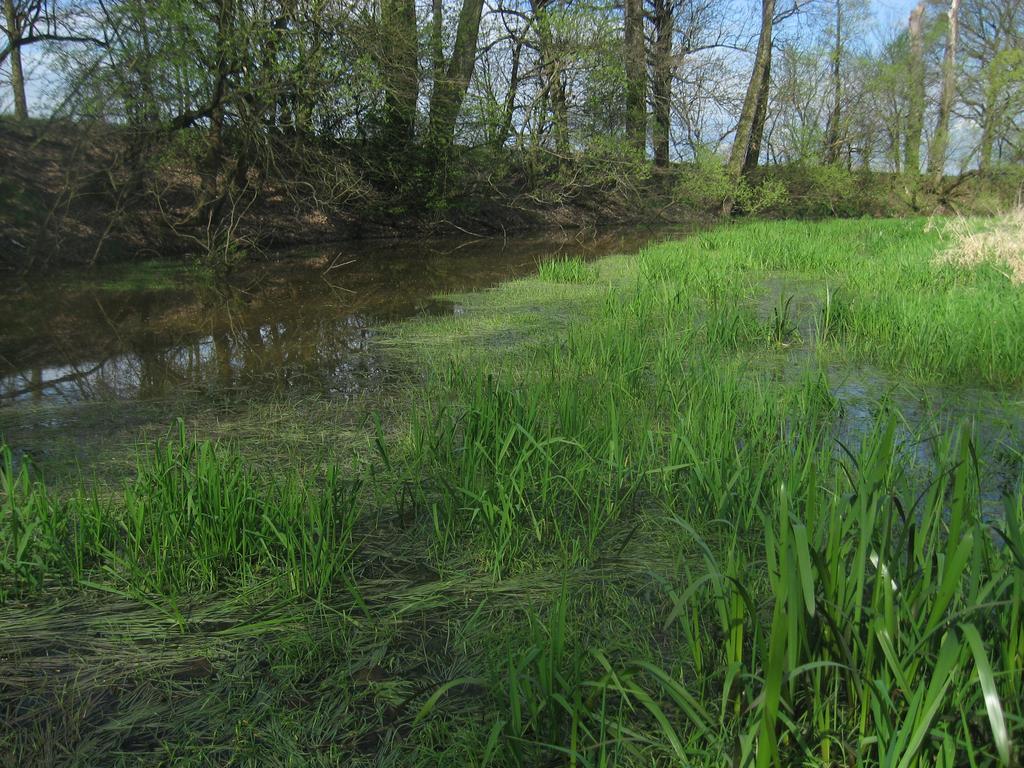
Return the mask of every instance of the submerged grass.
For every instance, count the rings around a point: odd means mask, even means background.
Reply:
[[[1018,386],[1024,369],[1017,288],[991,269],[935,263],[941,237],[922,222],[751,223],[590,265],[592,280],[565,266],[460,300],[464,314],[396,326],[392,353],[425,363],[430,379],[387,418],[370,422],[357,443],[326,451],[323,467],[254,463],[233,445],[190,438],[181,426],[138,459],[134,478],[114,494],[56,493],[5,452],[0,523],[5,622],[22,628],[0,650],[0,672],[16,682],[0,691],[5,720],[18,723],[0,742],[19,764],[45,763],[57,743],[65,762],[180,761],[200,764],[661,765],[1009,765],[1019,760],[1024,696],[1024,538],[1019,446],[983,453],[969,421],[946,435],[883,406],[852,443],[823,361],[860,358],[932,381]],[[35,675],[53,657],[70,670],[74,654],[154,660],[149,670],[113,686],[101,675]],[[786,291],[763,313],[757,295],[766,277],[782,273],[822,289],[809,327]],[[110,627],[92,620],[87,639],[51,617],[56,610],[81,611],[115,591]],[[983,513],[986,468],[1014,456],[999,517]],[[795,360],[797,373],[781,377],[758,363],[768,355]],[[150,637],[149,645],[128,644],[122,636]]]

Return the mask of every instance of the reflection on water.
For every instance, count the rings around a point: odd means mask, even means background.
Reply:
[[[974,387],[908,385],[880,371],[862,366],[856,368],[833,366],[830,371],[831,392],[841,406],[837,427],[836,440],[855,449],[869,433],[883,423],[888,409],[894,409],[900,416],[896,434],[904,453],[926,475],[943,458],[947,459],[945,440],[961,427],[968,428],[979,460],[979,487],[983,515],[995,520],[1002,516],[1004,499],[1016,493],[1024,470],[1024,455],[1021,450],[1021,437],[1024,433],[1024,409],[1020,400],[1005,393]]]
[[[245,268],[226,285],[213,288],[184,270],[162,264],[148,275],[145,267],[118,267],[66,275],[58,282],[36,279],[0,293],[4,309],[0,335],[0,404],[116,399],[151,399],[188,392],[244,393],[301,390],[342,397],[382,385],[391,374],[373,343],[381,323],[416,315],[457,312],[455,304],[434,299],[438,293],[479,289],[535,270],[540,261],[571,255],[593,258],[613,252],[630,252],[669,234],[645,230],[573,237],[500,240],[434,240],[358,243],[303,249]]]

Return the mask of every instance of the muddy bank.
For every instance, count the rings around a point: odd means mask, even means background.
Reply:
[[[235,145],[230,163],[222,156],[215,170],[209,166],[209,138],[195,128],[171,134],[160,128],[130,134],[113,125],[51,122],[15,123],[0,118],[0,269],[27,272],[71,265],[164,258],[197,260],[221,274],[270,249],[330,242],[430,236],[502,237],[632,226],[664,226],[711,221],[719,215],[728,184],[720,169],[682,163],[656,169],[639,156],[579,152],[565,157],[546,151],[459,147],[443,158],[418,145],[399,152],[379,143],[281,136],[253,157]],[[1012,205],[1019,191],[1019,173],[944,179],[939,189],[910,196],[905,178],[881,172],[799,163],[761,168],[749,178],[749,192],[767,184],[775,192],[769,198],[751,192],[755,214],[769,219],[917,215],[947,212],[991,214]],[[747,215],[741,199],[734,207],[734,215]]]
[[[659,226],[702,219],[700,214],[673,203],[672,180],[664,176],[580,179],[577,172],[562,175],[545,166],[518,164],[507,157],[498,169],[492,158],[467,156],[458,167],[435,168],[427,157],[391,158],[384,164],[374,148],[338,144],[320,152],[317,172],[328,178],[311,178],[309,166],[249,169],[237,195],[216,204],[216,219],[204,198],[204,179],[185,149],[160,147],[147,156],[115,127],[70,125],[43,121],[26,124],[0,121],[0,270],[32,271],[61,266],[154,258],[197,258],[238,261],[270,249],[351,240],[373,240],[414,236],[505,237],[534,233],[647,224]]]

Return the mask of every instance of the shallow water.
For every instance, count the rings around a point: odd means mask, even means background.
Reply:
[[[86,465],[104,439],[116,445],[134,438],[145,425],[165,425],[200,402],[230,407],[292,394],[342,400],[363,393],[386,392],[389,384],[417,375],[415,371],[398,370],[379,342],[384,324],[418,315],[459,313],[459,303],[436,296],[487,288],[508,279],[533,273],[542,261],[578,255],[590,260],[612,253],[634,253],[649,243],[686,234],[681,230],[640,230],[499,240],[435,239],[349,243],[292,250],[245,266],[225,284],[214,285],[183,266],[166,261],[116,266],[34,279],[0,289],[0,437],[20,452],[44,459],[50,455]],[[1024,396],[974,388],[915,385],[871,367],[831,363],[827,371],[830,391],[839,404],[835,440],[854,448],[873,427],[887,403],[903,415],[907,444],[923,466],[934,460],[934,442],[926,438],[968,421],[986,461],[985,496],[994,505],[1020,478],[1024,440]],[[781,310],[786,312],[794,337],[756,365],[776,377],[794,380],[819,367],[814,342],[826,288],[824,282],[785,275],[767,275],[760,283],[755,309],[760,321],[770,325]]]
[[[225,284],[213,286],[182,266],[160,262],[67,273],[57,279],[39,278],[6,288],[0,295],[3,312],[0,328],[0,409],[27,403],[63,403],[99,400],[143,400],[197,394],[244,398],[291,391],[343,397],[385,384],[393,374],[374,343],[384,323],[421,314],[458,313],[459,305],[434,298],[439,294],[482,289],[535,271],[541,261],[578,255],[589,259],[612,253],[632,253],[647,244],[681,232],[645,229],[499,240],[454,238],[348,243],[293,250],[242,268]]]
[[[954,385],[916,381],[865,363],[840,362],[826,357],[824,369],[816,354],[818,328],[829,288],[824,280],[775,273],[762,279],[755,311],[760,321],[773,327],[780,312],[786,314],[786,326],[793,330],[789,343],[760,363],[776,378],[794,381],[822,369],[826,373],[829,391],[837,406],[833,437],[838,451],[857,453],[858,446],[893,413],[898,414],[897,438],[911,470],[920,469],[926,478],[942,457],[945,439],[964,428],[971,437],[978,457],[979,489],[985,514],[994,519],[1002,516],[1004,498],[1015,493],[1024,473],[1024,392],[1004,390],[966,384]]]

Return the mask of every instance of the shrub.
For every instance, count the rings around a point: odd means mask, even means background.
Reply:
[[[732,179],[720,157],[706,148],[697,150],[691,171],[683,174],[677,186],[675,196],[677,201],[692,209],[708,212],[720,209],[727,200],[732,200],[737,211],[753,215],[773,209],[782,209],[787,205],[789,197],[785,183],[778,179],[768,178],[755,185],[750,183],[746,178]]]

